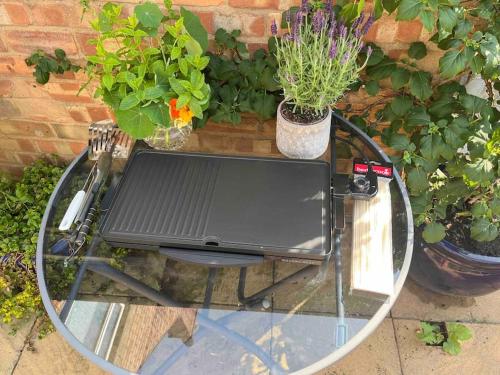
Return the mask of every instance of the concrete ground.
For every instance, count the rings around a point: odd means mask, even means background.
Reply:
[[[442,375],[500,375],[500,291],[486,296],[475,298],[456,298],[437,295],[422,289],[408,280],[391,313],[374,333],[356,349],[336,364],[322,371],[320,375],[391,375],[396,374],[415,375],[436,373]],[[0,325],[0,375],[50,375],[69,374],[102,375],[106,373],[79,355],[56,332],[41,340],[27,340],[34,323],[33,321],[26,325],[14,336],[8,335],[9,329]],[[462,353],[458,356],[451,356],[443,352],[440,347],[425,346],[415,338],[415,332],[419,326],[419,320],[448,321],[463,321],[473,332],[473,338],[464,344]]]

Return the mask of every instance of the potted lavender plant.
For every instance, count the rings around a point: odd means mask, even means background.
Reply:
[[[365,47],[361,37],[366,34],[373,22],[372,15],[366,19],[363,13],[349,26],[337,20],[330,1],[319,6],[315,3],[315,10],[308,1],[304,0],[301,6],[293,16],[288,10],[285,21],[286,26],[284,35],[279,38],[276,22],[272,23],[271,30],[276,39],[276,55],[278,63],[277,78],[283,89],[285,98],[277,109],[277,146],[281,153],[291,158],[313,159],[322,155],[328,147],[331,118],[331,107],[339,100],[350,85],[356,81],[365,64],[358,64],[358,54]],[[367,59],[371,53],[371,48],[367,47]]]

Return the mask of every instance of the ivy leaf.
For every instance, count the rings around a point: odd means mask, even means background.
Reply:
[[[435,19],[434,12],[430,10],[422,10],[420,13],[420,18],[422,22],[423,25],[427,31],[432,32],[434,29],[435,23]]]
[[[135,139],[142,139],[152,135],[154,133],[155,125],[150,119],[146,112],[142,107],[137,106],[128,110],[119,110],[115,112],[116,116],[119,127],[126,133]]]
[[[412,126],[425,125],[429,123],[430,121],[430,117],[425,108],[425,107],[418,106],[413,108],[409,111],[406,122],[408,126]]]
[[[407,149],[410,144],[410,140],[409,140],[408,136],[401,134],[394,134],[390,137],[389,146],[395,150],[399,151],[403,151]]]
[[[474,203],[471,208],[471,213],[474,218],[478,218],[482,217],[486,215],[488,211],[488,205],[484,202],[476,202],[478,203]]]
[[[464,171],[466,176],[471,180],[480,184],[483,185],[490,183],[490,181],[494,179],[495,175],[495,166],[490,160],[486,159],[478,159],[471,163],[466,164]]]
[[[468,132],[468,122],[466,118],[462,117],[454,118],[449,126],[445,127],[444,131],[444,135],[446,143],[456,149],[463,146],[465,142],[465,136]]]
[[[198,42],[201,48],[203,53],[207,51],[208,47],[208,34],[206,30],[201,23],[199,17],[183,7],[182,6],[180,11],[181,15],[184,19],[184,25],[189,34]]]
[[[429,134],[421,138],[420,145],[420,149],[422,156],[427,159],[434,160],[438,158],[442,154],[443,148],[443,142],[442,138],[440,134]]]
[[[384,56],[382,60],[377,64],[372,66],[368,66],[366,70],[367,73],[371,79],[379,81],[380,80],[389,77],[393,71],[396,67],[396,63],[393,60],[386,56]]]
[[[365,86],[366,91],[370,96],[374,96],[379,92],[380,88],[380,87],[377,81],[371,80],[367,82]]]
[[[474,95],[465,94],[460,96],[460,101],[462,105],[467,111],[470,114],[481,114],[484,118],[488,118],[491,114],[492,111],[489,102],[486,100],[478,97]]]
[[[391,108],[393,112],[394,113],[400,117],[404,116],[409,110],[413,105],[413,103],[411,99],[406,96],[397,96],[391,103]]]
[[[431,96],[433,92],[431,86],[431,81],[432,77],[430,73],[420,71],[416,71],[411,73],[409,85],[410,90],[411,94],[421,100],[426,100]]]
[[[446,31],[451,32],[457,23],[458,19],[457,14],[452,8],[446,7],[440,7],[439,10],[439,17],[438,15],[439,22],[439,26]]]
[[[471,22],[467,19],[463,19],[458,22],[455,28],[454,33],[455,37],[458,38],[465,38],[471,31],[473,26]]]
[[[486,218],[479,218],[473,220],[471,224],[471,236],[474,240],[479,241],[493,241],[499,234],[497,225],[491,221]]]
[[[427,55],[427,49],[424,43],[420,42],[415,42],[410,45],[408,52],[409,57],[416,59],[421,59]]]
[[[402,0],[399,5],[396,20],[411,20],[417,17],[423,7],[423,2],[418,0]]]
[[[398,90],[408,83],[410,76],[410,72],[406,69],[398,67],[391,73],[391,80],[392,86],[394,90]]]
[[[471,69],[473,73],[478,74],[480,74],[482,70],[485,65],[486,61],[484,57],[480,54],[475,54],[470,62]]]
[[[419,168],[412,168],[408,174],[407,179],[407,183],[410,190],[412,194],[418,194],[423,192],[427,190],[429,186],[426,173],[423,169]]]
[[[467,58],[465,54],[461,51],[454,50],[446,52],[444,56],[440,58],[439,63],[439,68],[442,78],[451,78],[455,76],[464,70],[467,62]]]
[[[435,243],[440,241],[444,239],[445,237],[445,228],[441,223],[433,222],[431,223],[426,225],[423,231],[422,235],[424,239],[427,243]]]
[[[137,18],[141,24],[147,28],[155,29],[159,27],[163,18],[163,14],[160,9],[157,5],[150,2],[146,2],[146,3],[135,6],[134,12]]]

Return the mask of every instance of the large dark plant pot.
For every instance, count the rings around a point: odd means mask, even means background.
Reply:
[[[432,291],[442,294],[461,296],[478,296],[487,294],[500,289],[500,257],[493,257],[476,255],[445,240],[432,244],[428,244],[422,238],[420,229],[416,228],[415,232],[414,251],[409,276],[418,284]]]

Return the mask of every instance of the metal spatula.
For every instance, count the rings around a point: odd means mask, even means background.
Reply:
[[[124,133],[111,121],[107,120],[94,123],[89,126],[89,141],[88,156],[90,160],[97,160],[90,173],[88,178],[81,190],[77,192],[70,204],[59,226],[59,230],[64,231],[68,231],[74,222],[80,224],[84,221],[95,196],[96,190],[98,190],[111,165],[112,159],[126,159],[129,155],[133,141]]]

